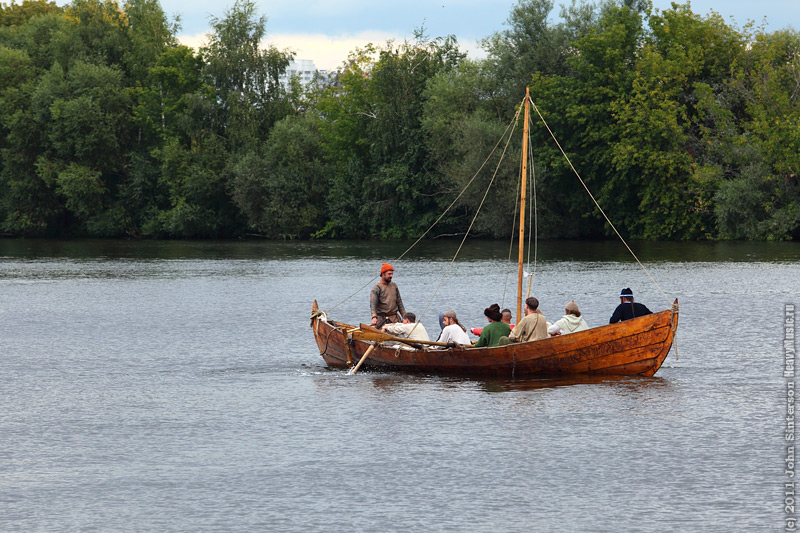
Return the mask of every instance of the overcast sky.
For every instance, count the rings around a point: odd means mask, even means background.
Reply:
[[[398,0],[255,0],[259,12],[267,16],[267,40],[281,49],[289,48],[296,52],[296,59],[313,59],[318,69],[333,69],[341,65],[351,50],[368,42],[380,44],[391,38],[401,41],[410,37],[415,29],[424,25],[429,36],[455,35],[462,49],[476,56],[479,40],[501,30],[516,0]],[[800,0],[693,0],[691,4],[693,12],[705,15],[714,9],[729,22],[735,21],[739,27],[749,20],[759,23],[766,17],[769,31],[787,27],[800,28]],[[204,33],[208,31],[211,15],[222,19],[234,0],[162,0],[161,5],[168,16],[180,14],[182,23],[181,41],[194,46],[201,44]],[[654,8],[669,9],[670,0],[654,0]],[[554,0],[554,14],[558,16],[560,4],[568,4],[570,0]]]

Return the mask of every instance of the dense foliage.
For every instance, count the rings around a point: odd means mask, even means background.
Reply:
[[[238,0],[222,19],[213,19],[209,42],[197,52],[176,42],[177,23],[168,21],[157,0],[74,0],[64,8],[43,0],[0,5],[0,233],[35,236],[132,236],[190,238],[227,237],[257,234],[273,238],[350,237],[410,237],[420,235],[456,200],[433,234],[458,234],[468,230],[489,237],[507,237],[514,223],[519,171],[519,122],[507,150],[504,141],[492,152],[517,111],[526,87],[567,155],[618,230],[626,237],[653,239],[799,239],[800,233],[800,33],[790,29],[767,33],[763,28],[730,26],[717,14],[694,14],[688,4],[654,12],[647,0],[607,0],[597,5],[574,1],[555,23],[550,0],[519,0],[509,15],[506,29],[484,39],[486,59],[468,60],[453,37],[430,38],[420,29],[410,42],[369,45],[353,51],[333,85],[284,88],[279,81],[292,55],[263,45],[268,19],[256,13],[253,0]],[[603,237],[611,232],[534,110],[532,147],[540,237]]]

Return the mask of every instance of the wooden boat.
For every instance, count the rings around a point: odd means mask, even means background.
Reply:
[[[312,309],[312,327],[320,353],[328,366],[348,369],[358,362],[370,346],[374,346],[363,366],[377,370],[400,371],[454,375],[494,376],[517,377],[537,375],[578,374],[582,373],[653,376],[668,355],[678,323],[678,304],[676,299],[671,309],[626,321],[541,340],[487,348],[438,346],[442,343],[423,344],[405,339],[397,339],[365,324],[355,326],[329,320],[314,301]]]
[[[356,326],[331,320],[315,301],[312,308],[311,325],[320,353],[330,367],[358,369],[360,365],[380,371],[401,371],[439,374],[510,377],[587,374],[654,376],[668,355],[678,324],[678,302],[676,298],[670,309],[618,323],[540,340],[493,347],[475,347],[401,339],[365,324]],[[518,321],[521,315],[522,295],[524,231],[524,209],[520,209],[517,308]],[[525,206],[525,183],[527,156],[528,95],[526,93],[522,172],[521,205]]]

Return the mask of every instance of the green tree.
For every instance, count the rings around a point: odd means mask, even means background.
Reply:
[[[591,3],[574,1],[567,7],[562,8],[561,15],[563,20],[559,23],[552,22],[553,1],[549,0],[520,0],[513,6],[506,22],[508,28],[487,37],[482,44],[488,55],[486,67],[492,74],[487,78],[490,97],[494,100],[497,115],[509,120],[517,103],[521,100],[533,75],[553,76],[568,74],[568,59],[574,52],[571,44],[594,25],[595,11]]]
[[[129,47],[123,55],[123,60],[126,70],[135,81],[131,83],[147,84],[148,69],[156,63],[166,49],[178,47],[175,35],[179,28],[179,21],[169,22],[158,0],[128,0],[124,6],[124,11],[127,18],[127,30],[130,42]]]
[[[126,179],[124,149],[128,141],[130,100],[122,82],[122,73],[117,69],[88,63],[76,62],[66,74],[57,63],[42,79],[32,97],[32,107],[36,119],[47,138],[46,148],[37,159],[37,174],[47,183],[52,184],[63,200],[67,210],[84,229],[92,234],[113,235],[124,233],[130,229],[125,207],[120,201],[118,188]]]
[[[235,165],[232,186],[233,200],[246,216],[251,229],[272,238],[308,238],[324,226],[326,219],[326,198],[332,167],[320,142],[319,127],[320,120],[312,115],[289,116],[278,123],[273,130],[263,152],[250,152]]]
[[[621,178],[615,165],[612,148],[619,143],[623,132],[617,120],[616,107],[631,93],[636,58],[643,38],[642,15],[629,7],[606,4],[601,10],[595,22],[583,26],[578,38],[573,43],[563,74],[551,75],[536,73],[531,77],[531,96],[572,163],[617,227],[625,228],[628,216],[635,218],[636,189],[627,187],[628,181]],[[533,118],[534,160],[538,167],[542,234],[551,237],[596,237],[611,231],[585,191],[535,112]]]
[[[427,224],[438,209],[438,203],[434,197],[436,188],[422,126],[424,92],[429,79],[439,73],[453,68],[465,57],[458,49],[454,37],[429,39],[419,29],[414,42],[405,42],[397,46],[391,41],[382,49],[371,47],[355,55],[340,79],[340,84],[319,98],[319,108],[328,124],[336,123],[322,128],[326,141],[338,163],[331,190],[329,234],[360,236],[376,233],[388,237],[398,237],[416,233]],[[378,54],[371,64],[370,53]]]
[[[703,145],[698,127],[701,117],[698,107],[698,89],[722,86],[745,43],[742,34],[725,24],[720,16],[713,13],[705,18],[691,12],[688,5],[674,7],[650,18],[651,35],[637,58],[635,77],[630,98],[619,103],[616,110],[623,132],[620,141],[614,148],[616,170],[628,189],[632,186],[636,188],[639,215],[635,220],[629,217],[627,227],[633,235],[648,238],[688,239],[709,236],[714,223],[710,200],[712,194],[702,172],[697,174],[699,150]]]
[[[483,165],[481,173],[464,193],[455,207],[436,229],[438,233],[459,233],[466,230],[482,202],[481,214],[472,229],[474,234],[492,237],[506,237],[511,231],[518,187],[520,134],[511,142],[503,164],[495,174],[500,155],[504,149],[504,144],[484,166],[484,160],[488,156],[503,133],[504,125],[496,119],[493,106],[486,97],[488,71],[484,67],[485,63],[464,60],[454,69],[439,73],[430,80],[425,91],[424,112],[422,123],[430,156],[430,167],[438,178],[433,190],[438,191],[440,200],[439,207],[442,211],[465,187]],[[483,196],[494,174],[495,178],[492,190],[484,202]]]
[[[259,45],[266,35],[266,16],[256,17],[254,1],[250,0],[238,0],[222,19],[212,18],[213,31],[209,37],[209,44],[200,50],[204,64],[203,71],[209,83],[217,91],[216,95],[224,110],[222,126],[233,154],[248,150],[262,142],[268,135],[275,123],[293,111],[279,80],[292,58],[292,53],[280,51],[272,45],[262,50]]]
[[[49,14],[60,14],[63,10],[55,2],[43,0],[23,0],[20,4],[16,4],[13,0],[10,4],[0,3],[0,27],[20,27],[24,25],[34,18]]]
[[[724,105],[719,105],[718,99],[704,98],[702,108],[708,127],[706,136],[716,163],[713,167],[718,188],[714,197],[714,210],[721,237],[732,238],[779,240],[800,237],[800,186],[798,182],[800,163],[797,148],[800,142],[800,35],[796,31],[785,30],[768,34],[760,33],[748,41],[748,46],[738,57],[734,75],[726,86]]]

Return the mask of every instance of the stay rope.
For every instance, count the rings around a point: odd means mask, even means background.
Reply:
[[[509,249],[506,264],[506,274],[504,284],[503,294],[500,306],[505,307],[505,301],[508,285],[508,280],[511,270],[511,261],[516,231],[516,224],[520,200],[520,196],[519,192],[521,188],[522,172],[522,165],[519,166],[518,178],[515,190],[518,192],[515,195],[515,203],[512,227],[510,238]]]
[[[419,319],[426,314],[441,287],[446,279],[472,228],[482,208],[495,180],[501,164],[506,152],[516,126],[517,121],[522,108],[520,107],[510,125],[506,129],[506,133],[511,126],[511,131],[508,136],[502,153],[481,201],[461,242],[445,272],[422,313]]]
[[[473,183],[492,157],[505,138],[506,142],[489,184],[473,217],[468,228],[446,270],[422,313],[418,318],[418,322],[425,316],[437,294],[447,277],[473,227],[476,220],[494,183],[519,118],[523,106],[519,106],[514,116],[485,160],[451,203],[440,215],[396,260],[402,259],[429,233],[456,204]],[[532,107],[539,117],[564,158],[598,210],[639,266],[668,302],[669,297],[638,258],[599,204],[563,149],[540,111],[531,98],[527,97]],[[532,220],[533,231],[528,234],[528,267],[530,270],[530,233],[534,234],[534,252],[533,269],[529,274],[527,296],[530,295],[538,259],[538,213],[536,207],[535,173],[533,163],[532,151],[528,151],[531,164],[531,178],[530,186],[533,192],[531,205],[529,209],[529,221]],[[369,286],[381,276],[377,275],[327,311],[334,310]],[[509,251],[509,265],[516,227],[516,215],[512,231],[512,239]],[[509,273],[508,266],[504,285],[503,304],[505,299]],[[517,195],[514,213],[526,207],[519,205],[519,195]],[[521,172],[517,190],[521,186]],[[530,142],[529,138],[524,142]]]
[[[606,214],[600,206],[580,175],[573,165],[568,156],[561,146],[538,108],[532,100],[528,98],[533,108],[536,112],[572,170],[606,221],[644,272],[657,288],[668,302],[671,301],[665,292],[660,286],[641,262]]]
[[[532,222],[533,232],[529,232],[528,237],[528,268],[530,273],[527,290],[526,297],[530,297],[532,286],[535,280],[536,270],[538,263],[538,214],[536,202],[536,188],[535,171],[532,153],[532,150],[528,150],[531,173],[531,180],[530,185],[532,192],[532,203],[529,212],[529,226],[532,218]],[[531,270],[530,261],[530,249],[531,233],[533,233],[534,244],[533,248],[534,252],[533,268]]]
[[[476,179],[498,148],[508,133],[508,138],[505,145],[489,186],[480,205],[482,206],[487,194],[494,180],[516,126],[517,121],[522,108],[520,107],[517,111],[514,117],[510,122],[485,160],[452,202],[418,239],[413,243],[399,256],[394,260],[400,260],[412,250],[441,220],[452,208],[464,194]],[[327,310],[329,312],[337,308],[344,303],[355,296],[367,287],[371,285],[381,275],[376,275],[354,292]],[[456,253],[451,262],[451,266],[455,260],[474,223],[477,213],[475,215]],[[449,271],[449,267],[439,285],[438,289]],[[429,308],[433,297],[425,309]],[[418,319],[421,320],[422,314]]]

